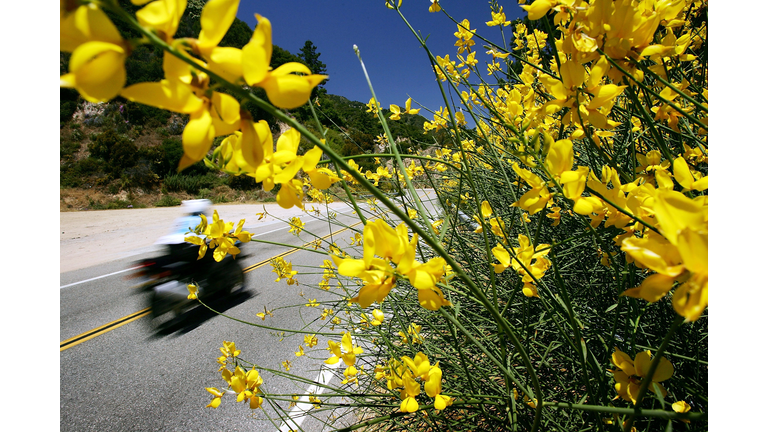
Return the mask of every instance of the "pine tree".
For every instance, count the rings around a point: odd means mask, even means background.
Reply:
[[[313,74],[327,74],[326,66],[319,58],[321,54],[317,51],[317,47],[308,39],[297,55],[309,68]],[[318,85],[318,87],[322,87],[328,81],[327,79]]]

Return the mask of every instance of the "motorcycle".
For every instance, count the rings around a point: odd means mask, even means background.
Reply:
[[[164,255],[139,261],[134,264],[139,269],[130,277],[139,279],[138,289],[147,293],[147,301],[153,320],[171,312],[175,319],[198,304],[197,300],[188,299],[189,294],[188,285],[194,283],[198,285],[198,298],[206,304],[229,295],[244,288],[244,274],[239,262],[229,255],[219,262],[215,261],[212,250],[208,250],[204,258],[198,259],[198,246],[186,244],[168,245]],[[242,254],[237,260],[243,259]]]

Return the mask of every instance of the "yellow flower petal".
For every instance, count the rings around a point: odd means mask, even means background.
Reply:
[[[621,295],[637,298],[642,298],[649,302],[655,302],[661,299],[670,291],[676,278],[657,273],[649,276],[642,282],[640,286],[624,291]]]
[[[136,18],[142,26],[152,28],[160,32],[168,40],[173,37],[178,27],[179,22],[186,8],[187,0],[156,0],[136,12]]]
[[[60,51],[67,52],[72,52],[79,46],[87,42],[96,41],[105,42],[117,45],[122,45],[123,41],[118,30],[105,13],[94,4],[91,4],[79,6],[74,12],[64,16],[60,23]]]
[[[420,305],[426,309],[431,310],[437,310],[443,306],[451,306],[451,304],[448,300],[444,298],[442,293],[436,286],[432,289],[418,289],[418,297]]]
[[[301,76],[292,74],[291,72],[301,71],[310,74],[309,68],[299,63],[287,63],[282,65],[270,73],[268,77],[258,85],[264,88],[270,101],[277,107],[287,109],[297,108],[307,102],[314,87],[327,78],[327,75],[309,75]]]
[[[249,42],[243,48],[243,75],[247,84],[252,85],[259,85],[268,75],[272,51],[272,33],[270,20],[257,14],[255,16],[258,22],[257,26]]]
[[[214,47],[207,56],[208,64],[208,68],[214,73],[228,81],[234,83],[240,79],[243,75],[242,60],[243,54],[241,49],[230,47]]]
[[[69,67],[70,73],[61,78],[62,83],[67,87],[71,86],[76,88],[85,99],[94,103],[107,101],[117,96],[122,89],[126,81],[126,73],[124,65],[126,54],[123,48],[111,43],[95,41],[85,43],[75,49],[70,59]]]
[[[203,100],[194,95],[190,87],[180,82],[167,80],[154,83],[148,82],[135,84],[121,90],[120,95],[129,100],[147,105],[180,113],[190,114],[201,110],[203,106]]]
[[[554,176],[559,176],[566,171],[571,170],[574,160],[573,145],[571,141],[567,139],[563,139],[555,142],[551,145],[546,158],[546,165],[550,172]]]
[[[182,140],[184,152],[189,158],[195,161],[200,161],[208,152],[213,142],[215,135],[215,130],[213,127],[211,115],[208,110],[203,109],[196,113],[190,115],[190,119],[182,134]]]
[[[557,2],[552,0],[536,0],[530,5],[523,5],[520,7],[528,13],[528,20],[537,20],[543,17]]]
[[[235,18],[239,4],[239,0],[210,0],[204,5],[200,18],[201,31],[198,37],[199,45],[204,48],[211,48],[217,46],[229,29]]]
[[[596,91],[593,90],[594,94],[593,98],[587,106],[587,109],[592,110],[598,109],[607,104],[612,103],[615,98],[622,93],[626,86],[619,86],[612,84],[597,87]]]

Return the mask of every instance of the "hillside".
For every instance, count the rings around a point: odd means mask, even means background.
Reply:
[[[181,199],[208,198],[216,202],[252,202],[272,199],[273,194],[265,192],[248,176],[233,177],[210,170],[201,161],[179,174],[175,171],[182,154],[181,135],[189,116],[169,112],[117,98],[107,103],[95,104],[83,100],[75,90],[60,89],[60,211],[178,205]],[[328,94],[320,85],[311,99],[327,137],[327,143],[336,151],[345,156],[381,152],[376,147],[377,136],[383,134],[382,127],[363,102],[351,101],[341,96]],[[162,52],[152,47],[139,46],[126,61],[127,85],[139,82],[158,81],[163,78]],[[435,144],[434,134],[424,134],[423,125],[426,119],[419,115],[404,115],[401,120],[389,123],[393,134],[399,140],[407,140],[412,144],[403,146],[414,151]],[[196,37],[200,29],[194,18],[198,16],[204,2],[190,2],[175,37]],[[220,45],[240,48],[248,42],[254,30],[237,18]],[[301,62],[317,68],[318,53],[314,53],[314,66],[307,64],[305,49],[295,55],[275,45],[270,65],[274,68],[287,62]],[[242,107],[248,110],[255,120],[264,120],[270,125],[275,139],[287,127],[261,110],[247,104]],[[315,121],[307,105],[288,112],[317,134]],[[60,73],[66,73],[68,66],[69,54],[60,53]],[[360,159],[361,170],[376,169],[371,160]],[[130,30],[115,23],[126,38],[133,36]],[[309,150],[309,143],[302,142],[300,153]],[[266,98],[262,89],[254,89],[258,96]],[[310,40],[307,46],[314,48]]]

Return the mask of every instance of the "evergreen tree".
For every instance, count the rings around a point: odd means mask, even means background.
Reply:
[[[327,74],[326,64],[319,60],[320,53],[317,52],[317,47],[308,39],[297,55],[302,61],[303,63],[307,65],[313,74]],[[328,80],[326,79],[317,86],[318,88],[323,86]],[[315,90],[313,90],[313,95],[314,97]]]

